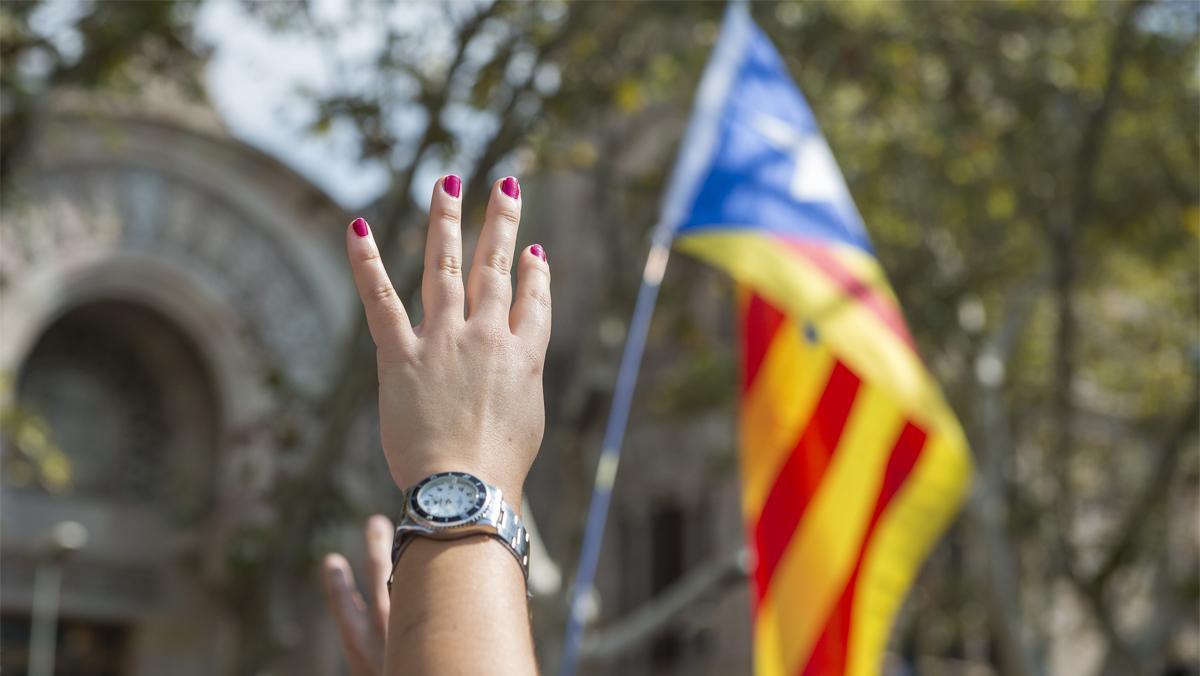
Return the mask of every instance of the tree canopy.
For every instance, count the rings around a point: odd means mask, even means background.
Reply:
[[[1092,2],[864,3],[763,2],[751,11],[777,45],[830,142],[924,354],[972,438],[979,474],[970,508],[931,561],[893,637],[894,649],[932,673],[962,661],[990,664],[1011,675],[1063,671],[1063,650],[1078,638],[1053,625],[1051,610],[1069,599],[1086,610],[1084,632],[1102,643],[1097,673],[1148,673],[1195,659],[1195,612],[1200,590],[1195,521],[1200,464],[1196,449],[1200,206],[1199,9],[1188,2]],[[374,207],[391,257],[408,261],[420,173],[464,166],[467,186],[517,166],[526,175],[576,175],[604,197],[582,207],[607,228],[602,268],[586,281],[600,296],[579,316],[585,343],[552,345],[548,390],[553,400],[547,436],[577,455],[579,472],[590,471],[582,438],[597,424],[593,401],[612,386],[592,366],[615,361],[617,342],[605,338],[627,318],[646,237],[708,53],[719,30],[720,3],[467,2],[417,6],[358,2],[355,11],[379,32],[378,49],[338,57],[349,76],[326,90],[298,92],[316,136],[339,124],[354,128],[359,159],[387,166],[393,184]],[[2,172],[19,178],[21,142],[49,93],[62,88],[132,91],[161,77],[202,100],[201,67],[208,49],[191,31],[198,3],[91,3],[54,35],[38,28],[39,2],[0,3],[0,84],[4,87]],[[656,365],[648,386],[660,415],[732,410],[733,352],[728,313],[697,314],[698,299],[728,301],[728,292],[712,273],[685,262],[671,271],[650,348],[672,346],[675,356]],[[337,490],[322,474],[347,432],[352,405],[373,382],[361,329],[342,356],[346,378],[328,393],[332,420],[303,472],[281,479],[278,500],[301,538],[289,544],[298,577],[312,531],[296,496]],[[244,3],[248,11],[275,30],[331,45],[347,39],[348,26],[327,24],[307,3]],[[245,567],[244,575],[260,580],[279,558]],[[570,563],[575,542],[552,543],[552,553]],[[273,650],[267,646],[246,660],[268,662]],[[242,597],[243,604],[266,604],[261,592]],[[396,283],[411,298],[415,275]],[[410,10],[423,12],[420,22],[396,20]]]

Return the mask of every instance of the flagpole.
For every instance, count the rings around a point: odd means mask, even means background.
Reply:
[[[580,647],[587,611],[586,602],[592,590],[614,483],[638,374],[652,317],[670,253],[671,230],[660,226],[655,227],[653,239],[643,271],[642,279],[624,348],[596,471],[580,555],[573,586],[567,626],[558,676],[574,676],[578,666]]]
[[[670,253],[671,244],[676,232],[685,219],[717,147],[721,109],[744,53],[744,47],[753,36],[753,23],[745,0],[731,0],[727,6],[722,30],[698,89],[694,112],[665,194],[659,223],[655,227],[625,345],[595,476],[580,555],[572,592],[559,676],[574,676],[577,670],[587,609],[585,604],[592,590],[602,539],[637,377],[651,320]]]

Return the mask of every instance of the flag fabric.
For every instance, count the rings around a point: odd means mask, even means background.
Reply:
[[[972,469],[962,429],[917,353],[901,313],[840,172],[808,106],[766,35],[755,25],[743,3],[732,3],[700,88],[695,109],[664,204],[660,226],[681,249],[727,271],[738,284],[743,356],[739,435],[744,524],[756,562],[752,580],[754,661],[756,675],[879,674],[891,623],[921,563],[962,504]]]

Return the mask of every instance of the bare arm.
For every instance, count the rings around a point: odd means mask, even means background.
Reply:
[[[502,489],[506,503],[519,510],[524,481],[540,445],[545,424],[541,376],[550,329],[549,268],[542,247],[535,245],[516,254],[515,243],[520,214],[520,193],[515,178],[495,182],[468,281],[463,285],[460,181],[446,176],[433,189],[422,286],[423,321],[415,329],[390,283],[367,224],[359,218],[347,230],[347,250],[377,351],[382,445],[396,486],[406,489],[436,471],[466,471]],[[399,560],[391,598],[384,672],[390,674],[452,674],[463,673],[532,674],[536,671],[522,570],[503,544],[483,535],[446,542],[417,538]],[[510,268],[516,267],[518,279],[515,295],[510,280]]]
[[[421,539],[412,544],[401,559],[393,590],[392,607],[403,611],[391,613],[386,661],[388,674],[535,674],[536,670],[523,577],[515,560],[498,542],[484,536],[444,542]]]

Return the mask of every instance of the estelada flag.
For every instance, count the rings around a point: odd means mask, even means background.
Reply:
[[[740,459],[744,521],[756,562],[753,577],[755,674],[878,674],[893,618],[921,563],[963,502],[972,469],[962,429],[917,353],[900,310],[840,172],[810,110],[766,35],[755,25],[743,3],[732,3],[698,93],[696,105],[665,200],[660,225],[681,249],[727,271],[739,283],[743,360],[740,411]]]

